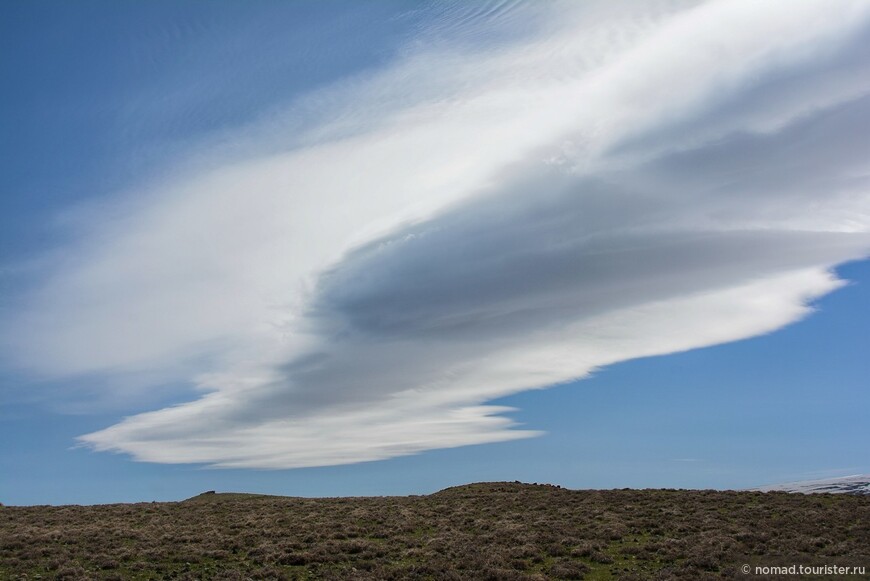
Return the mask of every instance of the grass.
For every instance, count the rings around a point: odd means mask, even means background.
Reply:
[[[870,497],[748,492],[650,490],[574,491],[552,486],[511,483],[484,483],[451,488],[428,496],[311,499],[241,494],[204,494],[182,502],[79,506],[0,507],[0,579],[432,579],[684,579],[757,578],[740,573],[742,563],[766,565],[815,564],[870,565]]]

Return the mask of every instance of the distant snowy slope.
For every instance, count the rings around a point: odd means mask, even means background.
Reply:
[[[781,491],[806,494],[823,493],[870,495],[870,475],[864,474],[835,478],[787,483],[765,486],[752,489],[758,491]]]

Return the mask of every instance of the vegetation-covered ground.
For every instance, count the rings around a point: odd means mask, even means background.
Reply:
[[[77,506],[0,507],[0,579],[397,579],[653,579],[764,578],[740,572],[742,565],[825,565],[870,566],[870,496],[806,495],[779,493],[655,490],[574,491],[552,486],[512,483],[485,483],[452,488],[428,496],[313,499],[230,494],[206,494],[183,502]]]

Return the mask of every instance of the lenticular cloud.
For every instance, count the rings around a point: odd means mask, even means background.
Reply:
[[[265,145],[237,159],[147,186],[140,202],[77,241],[73,259],[52,271],[16,324],[16,357],[49,375],[134,376],[153,371],[194,384],[200,392],[186,403],[135,415],[80,440],[96,450],[124,452],[141,461],[261,468],[291,468],[376,460],[433,449],[522,438],[539,433],[517,427],[491,399],[584,377],[599,367],[641,356],[676,352],[771,332],[808,314],[811,301],[841,286],[832,267],[870,254],[870,6],[865,2],[634,2],[498,4],[488,11],[441,10],[390,64],[300,99],[283,114],[289,119],[317,108],[318,124],[291,142]],[[238,131],[252,144],[269,131],[255,124]]]

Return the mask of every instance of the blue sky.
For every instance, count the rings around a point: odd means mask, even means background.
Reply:
[[[456,483],[502,479],[558,483],[571,487],[735,487],[868,472],[867,331],[870,315],[870,185],[866,131],[870,109],[870,11],[864,2],[771,3],[729,2],[446,2],[429,4],[325,2],[5,2],[0,9],[0,65],[13,90],[0,94],[0,404],[0,501],[10,504],[73,503],[179,499],[210,489],[310,495],[427,493]]]

